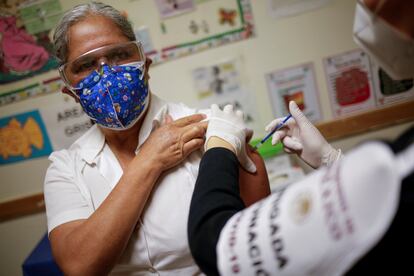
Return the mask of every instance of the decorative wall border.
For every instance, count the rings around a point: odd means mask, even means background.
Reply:
[[[181,57],[206,50],[212,48],[247,39],[255,36],[254,22],[250,0],[236,0],[238,5],[238,11],[242,25],[244,26],[238,29],[214,35],[209,37],[194,41],[170,46],[162,48],[160,51],[153,51],[146,54],[152,59],[154,64],[158,64]]]

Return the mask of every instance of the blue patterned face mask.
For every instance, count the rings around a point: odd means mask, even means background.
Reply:
[[[77,85],[78,89],[75,91],[86,114],[98,124],[106,128],[117,130],[124,130],[133,126],[145,112],[149,102],[149,93],[148,84],[144,77],[143,67],[136,64],[132,64],[116,66],[109,66],[105,64],[100,68],[100,72],[95,71],[81,81]]]

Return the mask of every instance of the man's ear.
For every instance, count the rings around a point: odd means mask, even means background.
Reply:
[[[145,67],[145,72],[143,73],[145,73],[144,77],[145,75],[145,79],[147,82],[150,78],[148,71],[149,71],[149,68],[153,62],[151,58],[147,57],[146,56]]]
[[[145,64],[146,70],[147,72],[150,66],[153,62],[151,58],[147,57],[146,58]]]
[[[68,95],[74,99],[77,103],[79,103],[79,99],[65,86],[64,86],[61,91],[64,94]]]

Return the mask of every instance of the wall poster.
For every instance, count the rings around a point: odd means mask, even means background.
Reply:
[[[372,62],[372,69],[376,98],[377,105],[380,106],[396,103],[406,100],[414,100],[414,79],[394,80],[382,69],[376,64]]]
[[[258,114],[253,96],[249,91],[247,87],[243,82],[241,61],[238,59],[229,59],[224,61],[194,69],[192,74],[200,108],[209,108],[213,104],[217,104],[222,108],[228,104],[232,104],[235,109],[243,110],[247,126],[253,129],[257,128],[258,117],[257,119]]]
[[[331,107],[333,112],[333,117],[339,117],[357,112],[366,111],[375,107],[375,95],[370,66],[370,62],[368,56],[360,49],[355,50],[343,53],[330,57],[324,59],[324,64],[328,86],[328,91],[331,103]]]
[[[62,96],[62,95],[57,94],[53,96],[61,98],[54,101],[53,105],[42,107],[40,111],[45,124],[54,150],[59,150],[67,148],[74,142],[92,126],[91,120],[84,112],[80,104],[75,102],[73,99],[66,95]]]
[[[319,93],[317,89],[313,63],[304,64],[272,72],[266,75],[266,79],[274,115],[276,117],[285,117],[289,112],[288,104],[291,100],[295,101],[298,106],[310,121],[317,122],[322,120],[322,116],[319,104]]]

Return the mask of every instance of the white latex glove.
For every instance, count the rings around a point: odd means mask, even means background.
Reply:
[[[296,153],[301,159],[314,168],[318,168],[322,165],[327,165],[329,166],[334,162],[339,159],[341,155],[341,151],[335,149],[328,143],[317,129],[305,116],[294,101],[290,101],[289,105],[289,109],[293,119],[292,118],[288,120],[284,127],[274,133],[272,139],[272,143],[273,145],[280,141],[282,141],[285,151],[289,153]],[[265,130],[270,131],[278,124],[283,121],[284,118],[279,118],[274,120],[266,126]]]
[[[206,134],[205,145],[205,149],[210,137],[215,136],[220,138],[232,145],[235,150],[235,152],[242,167],[250,173],[256,173],[256,167],[252,160],[248,156],[246,150],[246,139],[252,131],[247,129],[244,123],[243,116],[243,112],[239,110],[234,111],[232,105],[226,105],[222,111],[215,103],[211,107],[211,114]]]

